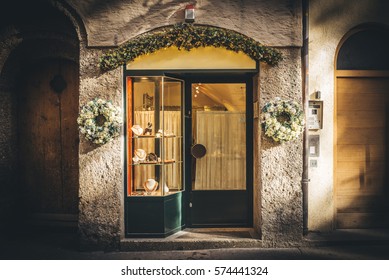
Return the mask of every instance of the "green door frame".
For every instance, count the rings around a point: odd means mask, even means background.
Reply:
[[[185,179],[184,184],[185,189],[182,193],[182,208],[182,212],[186,217],[182,224],[183,228],[188,227],[196,227],[192,222],[189,209],[190,204],[191,178],[191,168],[187,166],[192,161],[187,157],[191,156],[190,152],[191,140],[188,144],[188,139],[192,138],[191,125],[191,120],[188,116],[188,108],[191,108],[191,102],[187,104],[191,90],[191,83],[197,82],[210,83],[246,83],[246,152],[247,156],[246,169],[246,181],[247,183],[245,200],[247,204],[245,222],[201,225],[197,225],[197,227],[230,227],[238,226],[251,227],[253,224],[253,164],[254,160],[253,155],[253,101],[255,88],[254,87],[255,81],[253,80],[259,72],[259,64],[258,61],[256,69],[248,70],[204,70],[168,70],[164,71],[158,70],[129,70],[123,69],[123,79],[124,93],[126,97],[126,78],[133,76],[167,76],[181,79],[185,81],[184,103],[184,127],[185,131],[184,144],[185,149],[184,154],[185,166],[184,175]],[[124,193],[127,194],[127,189],[126,170],[124,173],[125,178],[124,182]],[[128,160],[126,157],[127,152],[125,148],[125,158],[124,163],[126,166]],[[127,141],[126,128],[125,130],[125,141]],[[125,202],[125,217],[127,207]],[[190,121],[190,125],[188,127],[188,121]]]
[[[253,154],[253,74],[227,73],[213,73],[209,75],[198,74],[190,75],[185,78],[185,109],[184,114],[185,118],[185,153],[184,157],[186,162],[185,175],[186,209],[186,227],[251,227],[253,223]],[[193,83],[246,83],[246,187],[246,191],[241,191],[237,190],[231,191],[192,191],[192,157],[191,153],[192,139],[192,115],[190,111],[192,110],[191,89]],[[230,218],[224,216],[227,213],[221,213],[222,217],[218,219],[207,214],[210,209],[206,209],[206,204],[223,212],[224,206],[231,216]],[[192,211],[194,203],[201,203],[203,204],[194,211],[201,212],[194,215]],[[233,209],[234,201],[241,201],[238,209]]]

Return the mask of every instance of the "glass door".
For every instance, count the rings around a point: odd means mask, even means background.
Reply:
[[[190,83],[191,135],[190,157],[191,165],[190,178],[191,176],[189,200],[189,218],[191,226],[247,226],[251,225],[252,198],[251,194],[252,184],[252,173],[247,167],[252,165],[251,157],[252,145],[247,133],[251,122],[249,117],[252,113],[247,105],[250,100],[246,81],[238,82],[195,82]]]

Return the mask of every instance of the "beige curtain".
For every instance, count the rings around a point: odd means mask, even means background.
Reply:
[[[148,179],[155,179],[155,166],[149,165],[143,165],[139,166],[135,166],[134,171],[134,190],[143,191],[143,183]],[[154,111],[134,111],[134,117],[133,124],[139,125],[143,128],[147,127],[148,122],[154,123]],[[155,144],[154,139],[150,138],[139,138],[134,140],[134,150],[138,149],[142,149],[146,151],[146,153],[154,152],[155,148]]]
[[[182,189],[182,168],[183,164],[182,153],[182,141],[181,112],[179,111],[165,111],[164,118],[164,125],[160,127],[162,127],[165,132],[173,133],[176,137],[170,138],[165,138],[164,147],[164,155],[165,159],[169,160],[174,159],[176,163],[165,165],[165,180],[168,187],[171,191],[177,191]]]
[[[194,188],[196,190],[239,190],[246,189],[246,134],[245,113],[237,112],[215,111],[198,111],[196,119],[196,143],[202,144],[206,147],[207,151],[206,155],[200,159],[196,159],[196,166]]]

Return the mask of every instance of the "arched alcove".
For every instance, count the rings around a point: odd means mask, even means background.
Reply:
[[[388,204],[389,200],[387,195],[388,169],[388,151],[389,121],[388,117],[389,99],[389,56],[387,51],[389,47],[389,29],[376,25],[369,24],[360,26],[348,32],[340,42],[336,58],[335,83],[335,144],[334,171],[336,228],[344,229],[359,228],[384,228],[389,226],[388,215]]]
[[[337,70],[389,70],[389,31],[382,28],[375,27],[373,28],[366,28],[358,29],[347,35],[340,47],[338,52],[336,64],[337,66]]]
[[[224,69],[235,70],[254,70],[257,68],[256,61],[251,58],[242,52],[236,52],[222,48],[210,47],[204,47],[193,49],[189,51],[180,50],[175,47],[169,47],[157,51],[151,54],[143,55],[138,57],[133,61],[128,62],[126,66],[126,70],[153,70],[176,69],[174,70],[183,69],[187,70],[190,69],[219,69],[226,70]]]
[[[49,222],[53,225],[60,221],[70,225],[76,225],[78,210],[78,133],[75,120],[78,112],[79,62],[79,36],[72,21],[61,11],[48,2],[14,1],[1,11],[1,43],[7,46],[8,54],[0,58],[0,109],[1,115],[0,130],[0,178],[1,216],[2,226],[9,229],[8,225],[22,226],[24,221],[32,222]],[[63,79],[65,86],[61,90],[52,83],[56,77]],[[12,31],[12,37],[6,36],[8,30]]]

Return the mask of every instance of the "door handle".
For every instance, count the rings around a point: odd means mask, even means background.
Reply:
[[[198,159],[204,157],[206,154],[207,150],[205,146],[201,144],[194,144],[191,148],[191,153],[194,158]]]

